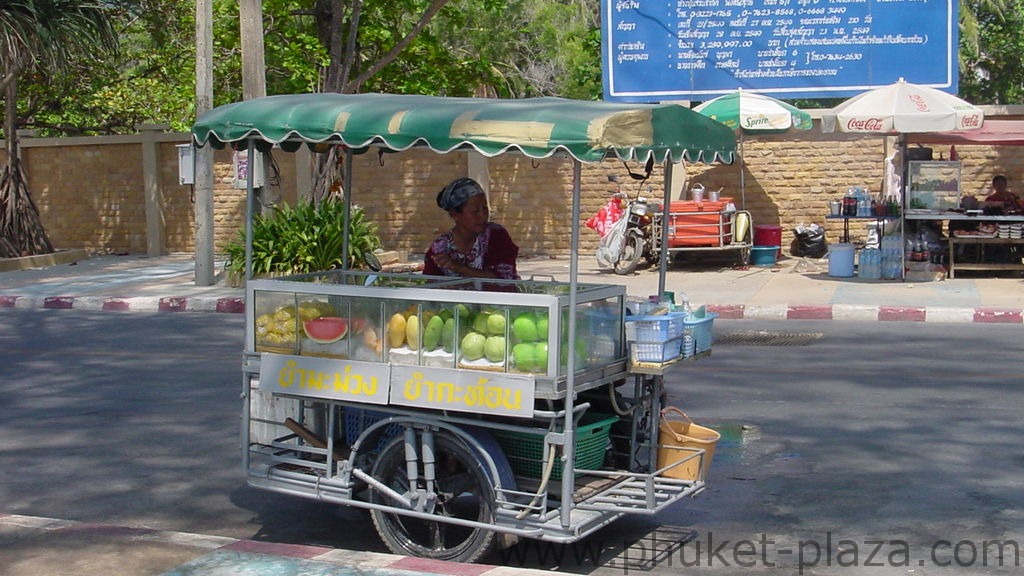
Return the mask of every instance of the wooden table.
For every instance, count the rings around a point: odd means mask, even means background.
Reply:
[[[1024,239],[974,237],[970,236],[958,237],[950,235],[948,239],[949,252],[948,278],[955,278],[955,269],[966,270],[1024,270],[1024,263],[1019,262],[1011,263],[980,262],[974,263],[955,263],[955,246],[960,245],[974,245],[983,247],[989,245],[1024,245]],[[940,211],[916,211],[910,210],[905,215],[905,220],[962,221],[981,223],[989,222],[1000,224],[1024,223],[1024,215],[999,216],[977,215],[969,215],[956,212]]]
[[[1015,263],[979,262],[973,263],[955,263],[955,245],[1024,245],[1024,239],[996,238],[972,237],[961,237],[949,236],[949,263],[948,272],[951,279],[955,277],[955,269],[968,270],[1024,270],[1024,264],[1019,261]]]

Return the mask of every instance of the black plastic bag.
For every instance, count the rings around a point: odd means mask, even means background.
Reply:
[[[802,225],[797,227],[794,231],[795,236],[794,243],[791,251],[794,256],[817,258],[822,258],[827,254],[828,250],[824,229],[815,224],[806,227]]]

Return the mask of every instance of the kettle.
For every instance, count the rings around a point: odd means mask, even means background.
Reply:
[[[704,198],[705,189],[702,184],[694,184],[691,188],[691,197],[692,201],[697,202],[702,202]]]

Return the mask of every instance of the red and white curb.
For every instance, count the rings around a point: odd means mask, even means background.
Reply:
[[[800,320],[894,321],[899,322],[967,323],[997,323],[1020,324],[1024,323],[1024,309],[1014,308],[996,308],[913,307],[839,304],[827,305],[714,305],[708,304],[706,309],[717,314],[720,319]]]
[[[723,305],[707,304],[707,310],[718,314],[720,319],[787,320],[832,320],[961,323],[991,323],[1024,324],[1024,309],[1019,308],[923,306],[919,307],[841,304],[821,305],[755,305],[751,304]],[[90,296],[25,296],[0,294],[0,308],[29,309],[67,309],[122,312],[197,312],[242,313],[245,309],[244,297],[133,297],[125,298]]]
[[[240,313],[245,311],[245,302],[243,297],[132,297],[124,298],[101,296],[36,296],[0,295],[0,308],[31,309],[67,309],[124,312],[207,312]]]
[[[459,563],[372,552],[351,551],[308,545],[285,544],[163,530],[144,527],[130,527],[10,514],[0,514],[0,527],[14,529],[20,528],[36,530],[59,531],[63,534],[78,533],[85,535],[98,535],[150,544],[165,544],[195,548],[203,554],[215,551],[240,552],[330,563],[357,569],[376,569],[397,570],[446,576],[548,576],[561,574],[552,571],[489,565]]]

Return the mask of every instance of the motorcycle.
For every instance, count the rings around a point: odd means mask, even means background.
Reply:
[[[616,176],[609,176],[609,181],[617,183],[617,188],[611,200],[593,217],[585,224],[603,234],[596,255],[599,266],[612,269],[616,274],[627,275],[635,272],[642,257],[651,265],[658,264],[660,257],[661,218],[660,205],[649,203],[647,196],[642,195],[642,186],[638,186],[637,195],[622,208],[622,203],[629,197],[621,191]],[[617,213],[622,215],[608,227],[608,215]],[[646,180],[645,176],[638,176],[630,172],[632,178]]]

